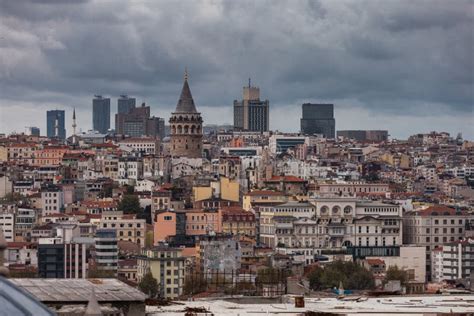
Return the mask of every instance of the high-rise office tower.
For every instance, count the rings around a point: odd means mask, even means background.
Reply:
[[[61,140],[65,140],[66,136],[65,123],[65,111],[63,110],[49,110],[51,111],[47,111],[47,137],[50,138],[57,138]]]
[[[126,95],[120,95],[120,97],[117,101],[117,113],[128,113],[131,109],[135,108],[136,104],[136,100],[135,98],[131,98]]]
[[[31,127],[28,128],[29,135],[34,136],[38,136],[39,138],[40,134],[40,128],[31,126]]]
[[[247,87],[243,87],[243,101],[234,100],[234,130],[253,131],[264,132],[269,130],[269,100],[260,100],[260,91],[258,87],[252,87],[249,78],[249,84]]]
[[[107,133],[110,128],[110,98],[104,98],[97,94],[93,100],[93,129],[103,134]]]
[[[202,158],[202,118],[199,112],[197,112],[188,83],[188,77],[187,72],[185,72],[183,88],[177,105],[175,110],[172,114],[169,121],[171,128],[171,139],[170,152],[173,157]]]
[[[164,119],[157,117],[150,117],[150,106],[146,106],[144,102],[140,107],[133,107],[126,113],[118,113],[115,115],[116,131],[115,129],[116,134],[125,135],[133,137],[137,137],[148,136],[162,139],[164,136]]]
[[[335,129],[334,108],[334,104],[314,104],[306,103],[302,105],[301,132],[306,135],[321,134],[326,138],[335,138]]]

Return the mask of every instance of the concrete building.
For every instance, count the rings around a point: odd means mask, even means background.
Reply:
[[[41,190],[41,194],[42,214],[43,216],[55,213],[59,213],[63,211],[62,209],[64,204],[63,199],[63,192],[61,188],[57,186],[53,185],[46,185]]]
[[[188,76],[186,71],[183,86],[179,100],[175,110],[171,115],[169,122],[171,126],[170,152],[172,157],[202,158],[202,125],[203,121],[199,112],[197,112],[188,82]]]
[[[443,205],[435,205],[424,209],[420,209],[405,213],[403,220],[403,240],[404,244],[411,244],[426,247],[426,265],[427,276],[430,281],[431,278],[431,251],[439,247],[462,239],[465,235],[465,230],[467,222],[472,219],[472,215],[462,211],[453,209]]]
[[[137,244],[143,247],[145,246],[146,230],[146,219],[136,219],[134,215],[130,214],[122,214],[122,212],[104,212],[100,221],[100,227],[104,229],[111,229],[117,231],[116,238],[120,241],[129,241]]]
[[[388,131],[386,130],[339,130],[341,131],[337,131],[337,136],[349,139],[353,139],[357,141],[366,142],[366,141],[371,142],[378,142],[387,141],[388,139]]]
[[[136,138],[146,136],[162,139],[165,135],[164,119],[155,116],[151,117],[150,110],[150,106],[146,106],[144,102],[140,107],[130,107],[127,112],[118,112],[115,116],[115,134],[125,135]]]
[[[468,239],[464,239],[443,245],[442,247],[435,248],[432,252],[432,280],[437,282],[444,281],[453,281],[461,279],[466,279],[470,278],[472,272],[474,272],[474,258],[472,255],[474,252],[474,240]]]
[[[260,100],[260,88],[251,86],[250,79],[248,87],[243,87],[243,100],[241,101],[234,100],[234,129],[237,130],[244,131],[265,132],[269,131],[269,100]]]
[[[116,233],[117,233],[115,229],[97,229],[94,239],[95,245],[95,256],[94,256],[96,268],[102,270],[113,271],[116,275],[118,268],[118,249]]]
[[[63,110],[49,110],[51,111],[47,111],[47,137],[50,138],[58,138],[62,140],[66,140],[65,119],[65,111]]]
[[[283,153],[289,149],[293,149],[299,145],[305,145],[303,144],[309,145],[309,137],[304,136],[300,135],[295,135],[273,134],[269,139],[269,149],[272,154]]]
[[[334,108],[334,104],[316,104],[306,103],[302,105],[301,131],[303,134],[308,135],[320,134],[327,138],[335,138],[335,129]]]
[[[172,248],[164,245],[160,245],[149,249],[143,249],[141,254],[138,258],[138,281],[139,283],[146,273],[150,272],[157,281],[160,289],[159,296],[163,298],[175,299],[183,294],[185,265],[185,257],[183,257],[181,248]]]
[[[159,153],[160,149],[159,141],[155,138],[151,137],[133,137],[131,138],[127,138],[118,142],[119,145],[123,145],[133,149],[135,151],[142,154],[150,154],[154,155]]]
[[[218,235],[213,235],[201,236],[199,242],[199,247],[198,266],[200,267],[200,271],[204,273],[219,272],[225,272],[237,271],[241,266],[241,255],[242,257],[241,249],[238,238],[231,235]],[[212,273],[207,275],[211,277]]]
[[[13,210],[9,211],[0,211],[0,228],[3,232],[4,237],[7,242],[11,242],[15,241],[15,215],[13,211]]]
[[[96,95],[92,102],[93,112],[93,129],[101,133],[106,134],[110,128],[110,98],[104,98],[100,95]]]

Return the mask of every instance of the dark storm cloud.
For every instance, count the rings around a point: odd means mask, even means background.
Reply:
[[[189,67],[193,93],[198,105],[213,107],[231,106],[232,100],[240,98],[241,88],[250,76],[261,89],[262,98],[269,98],[274,108],[297,105],[304,101],[338,101],[338,108],[348,109],[356,105],[363,111],[382,113],[420,115],[428,109],[433,113],[456,116],[472,116],[474,71],[473,64],[473,1],[199,1],[152,1],[134,2],[122,0],[106,1],[6,1],[0,1],[0,82],[2,90],[0,97],[0,115],[13,106],[34,107],[57,104],[89,111],[91,95],[99,93],[115,97],[123,93],[133,95],[164,111],[174,107],[180,89],[184,67]],[[210,122],[220,122],[222,117],[208,117]]]

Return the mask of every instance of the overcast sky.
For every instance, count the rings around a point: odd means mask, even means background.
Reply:
[[[298,131],[302,102],[330,102],[335,104],[336,129],[388,129],[392,137],[403,138],[418,132],[436,131],[462,132],[465,138],[474,139],[474,1],[374,1],[262,1],[139,1],[117,0],[106,1],[0,0],[0,132],[24,131],[26,126],[38,126],[45,135],[47,109],[65,109],[67,134],[71,132],[72,107],[76,108],[79,126],[83,131],[92,127],[92,95],[101,94],[112,98],[112,113],[116,111],[117,96],[126,93],[151,106],[153,115],[167,118],[176,105],[182,84],[184,68],[188,67],[190,85],[198,110],[202,112],[205,123],[232,123],[232,100],[241,98],[242,88],[252,77],[252,83],[261,88],[261,97],[270,100],[271,113],[270,124],[273,130]]]

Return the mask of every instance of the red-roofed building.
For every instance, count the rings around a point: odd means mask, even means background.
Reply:
[[[431,251],[438,247],[464,238],[466,231],[466,225],[474,216],[464,211],[456,209],[443,205],[434,205],[423,209],[419,209],[405,213],[403,217],[403,243],[416,245],[426,247],[426,258],[427,266],[426,271],[428,275],[428,279],[431,279]]]
[[[274,176],[268,180],[264,181],[265,186],[270,189],[285,192],[288,194],[298,195],[302,194],[306,194],[307,190],[307,186],[308,182],[301,178],[294,176],[288,175],[290,176]]]

